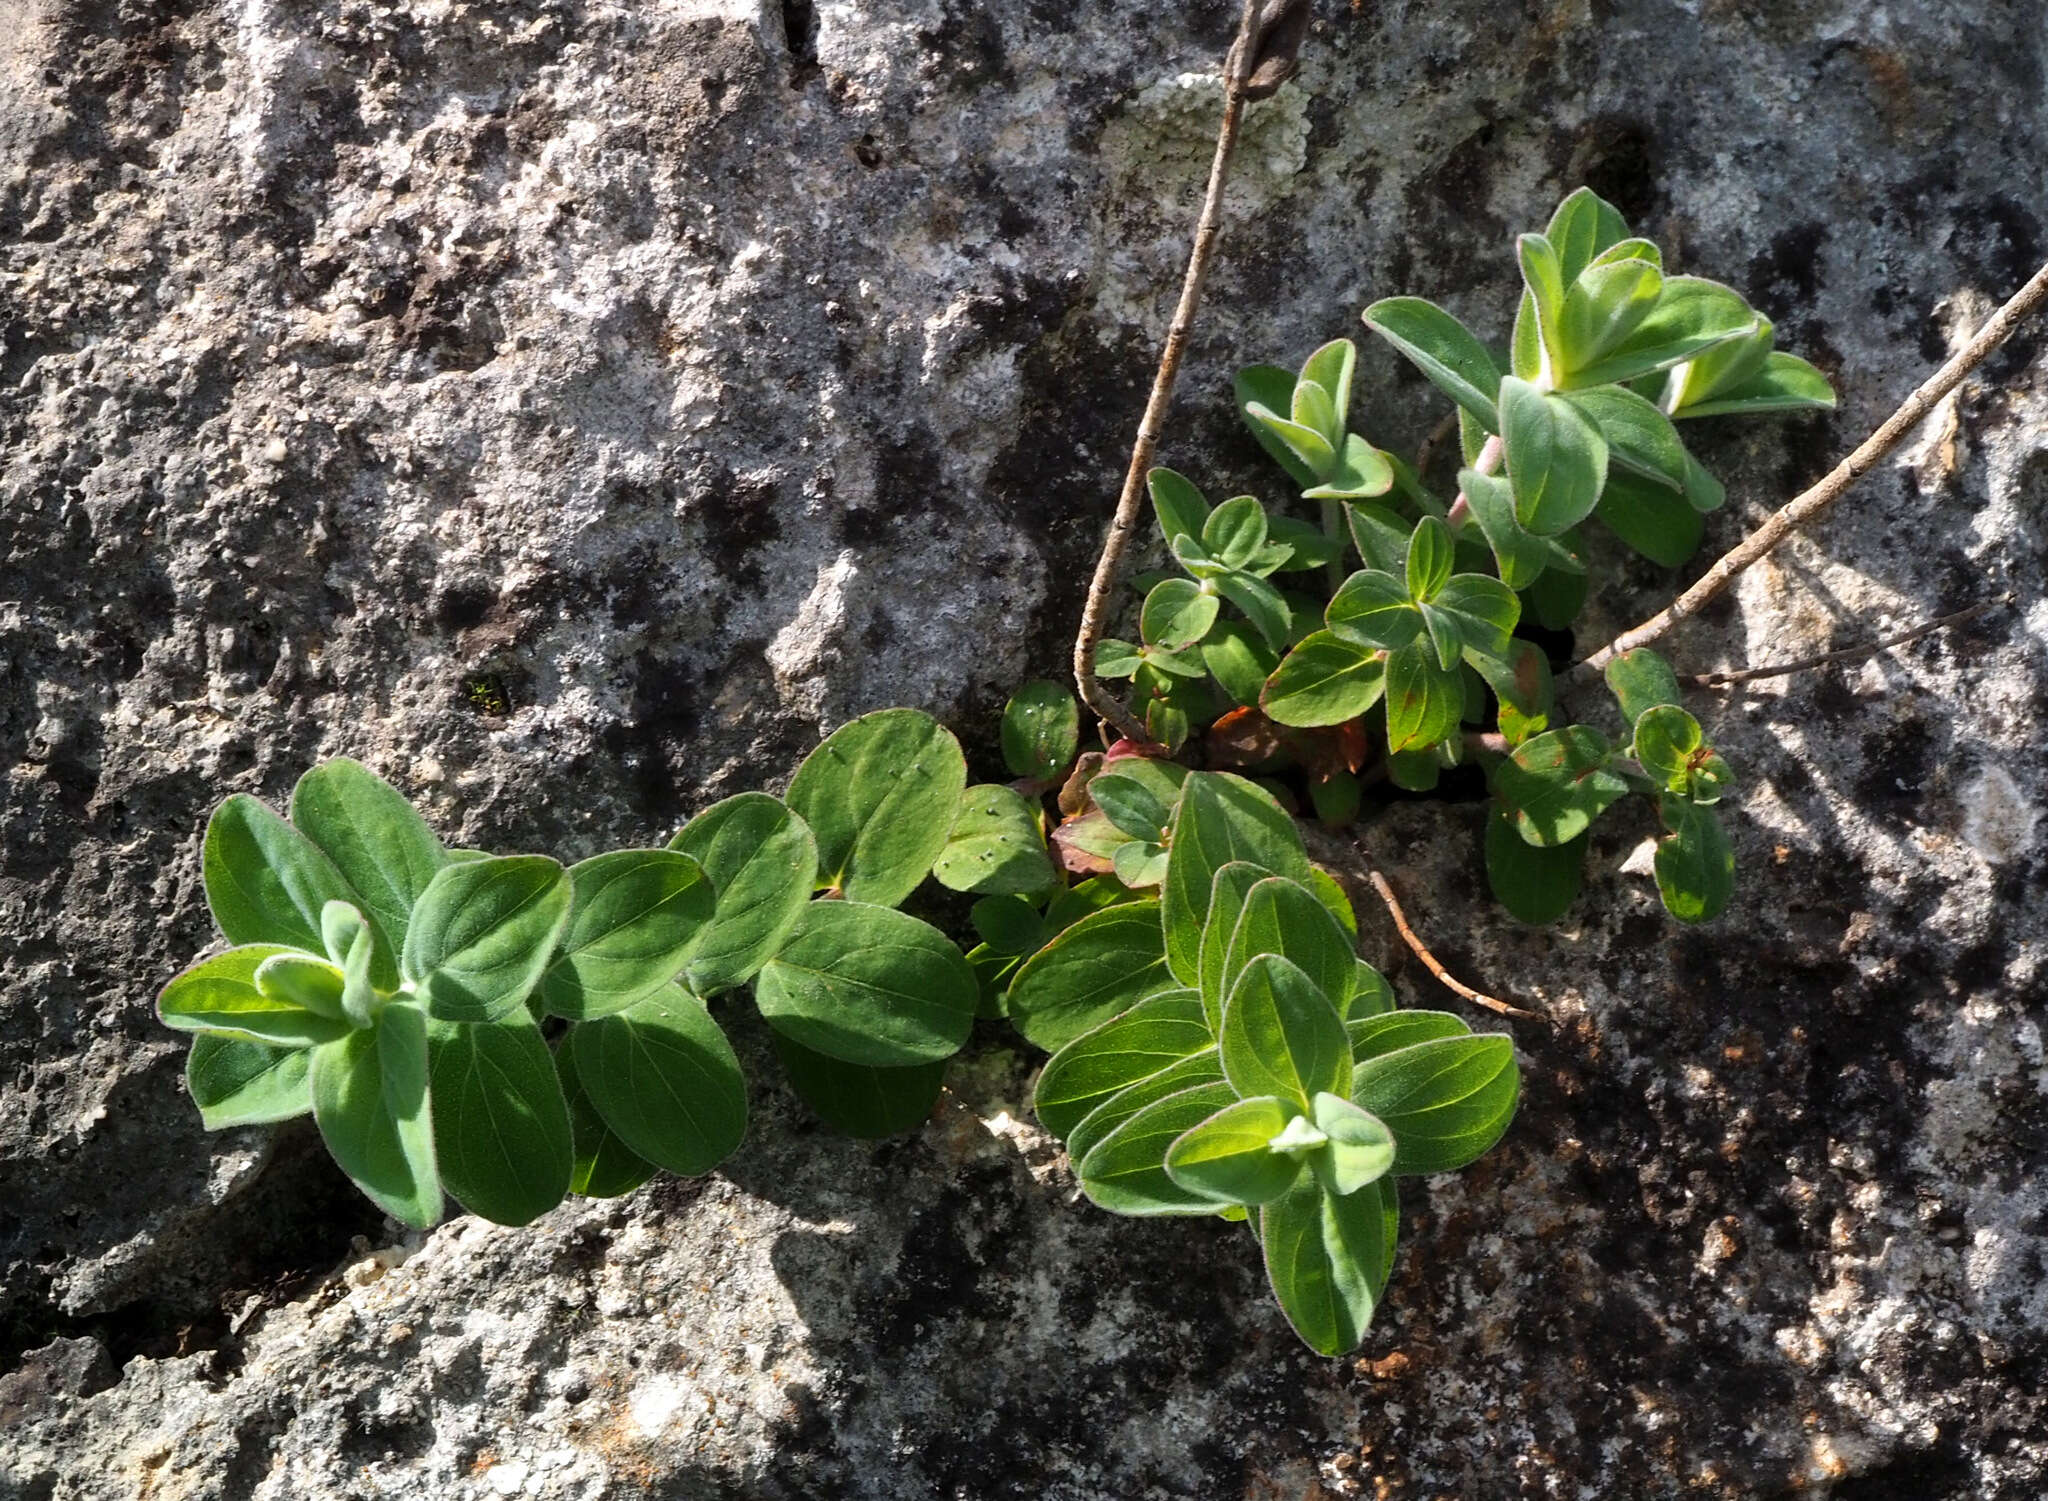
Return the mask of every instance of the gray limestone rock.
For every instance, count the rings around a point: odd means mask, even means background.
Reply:
[[[48,1501],[127,1497],[1460,1497],[2038,1497],[2048,1485],[2048,1062],[2042,1048],[2048,789],[2048,392],[2039,327],[2025,331],[1828,520],[1669,644],[1689,671],[1823,651],[2011,589],[2013,607],[1876,661],[1703,698],[1709,732],[1742,774],[1737,908],[1699,931],[1663,918],[1627,827],[1597,842],[1590,893],[1554,931],[1516,928],[1479,889],[1477,803],[1399,802],[1362,836],[1448,963],[1557,1019],[1518,1027],[1527,1102],[1504,1148],[1473,1172],[1413,1187],[1391,1300],[1359,1359],[1311,1359],[1284,1327],[1241,1231],[1097,1213],[1025,1110],[1033,1059],[991,1026],[923,1133],[877,1146],[829,1136],[786,1098],[743,1019],[757,1125],[725,1170],[505,1231],[465,1218],[403,1238],[339,1179],[306,1126],[205,1135],[178,1082],[183,1046],[153,1020],[156,987],[209,941],[196,855],[205,812],[229,790],[277,799],[321,755],[352,753],[389,775],[460,843],[579,855],[664,835],[697,806],[784,777],[824,728],[892,702],[931,708],[983,751],[1007,687],[1059,669],[1173,296],[1210,142],[1234,4],[964,0],[14,0],[0,40],[0,1496]],[[1733,497],[1709,533],[1722,546],[1845,451],[2042,259],[2048,27],[2025,0],[1324,4],[1294,82],[1252,112],[1224,244],[1162,458],[1222,493],[1283,490],[1229,412],[1229,371],[1351,333],[1372,297],[1412,291],[1503,336],[1516,288],[1507,237],[1589,182],[1688,268],[1735,283],[1837,382],[1839,413],[1712,432],[1701,447]],[[1411,451],[1445,407],[1384,348],[1364,347],[1357,425]],[[1579,644],[1654,607],[1671,577],[1618,555]],[[1411,1005],[1444,999],[1381,930],[1371,940]]]

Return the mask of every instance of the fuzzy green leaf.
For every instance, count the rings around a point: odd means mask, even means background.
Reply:
[[[1154,586],[1143,603],[1140,619],[1141,636],[1146,646],[1165,652],[1178,652],[1200,641],[1215,622],[1220,609],[1220,599],[1193,581],[1180,578],[1170,578]]]
[[[1386,1175],[1395,1161],[1396,1146],[1391,1133],[1384,1123],[1344,1098],[1323,1092],[1312,1100],[1311,1116],[1314,1124],[1329,1140],[1325,1147],[1309,1156],[1309,1164],[1328,1195],[1349,1196]]]
[[[1628,783],[1610,767],[1614,750],[1598,730],[1586,725],[1574,725],[1540,735],[1520,746],[1494,771],[1495,790],[1522,839],[1540,846],[1558,846],[1576,840],[1609,805],[1628,791]]]
[[[1273,1149],[1272,1143],[1301,1112],[1275,1096],[1234,1101],[1183,1132],[1168,1145],[1163,1161],[1167,1176],[1181,1189],[1219,1204],[1259,1205],[1283,1196],[1302,1172],[1301,1160]]]
[[[1735,874],[1733,849],[1714,810],[1668,792],[1660,798],[1660,810],[1670,834],[1657,842],[1653,866],[1664,906],[1674,917],[1687,922],[1704,922],[1720,915],[1732,901]]]
[[[801,1046],[780,1031],[771,1029],[772,1044],[795,1093],[825,1124],[842,1133],[865,1139],[878,1139],[915,1129],[929,1118],[943,1088],[947,1065],[944,1060],[906,1067],[880,1068],[846,1062]]]
[[[754,791],[727,798],[696,816],[670,842],[669,847],[696,860],[715,892],[711,918],[698,928],[683,957],[682,975],[693,993],[706,998],[744,983],[774,954],[804,911],[817,881],[818,857],[815,841],[806,823],[779,800]]]
[[[1555,539],[1537,536],[1524,528],[1516,516],[1512,488],[1507,479],[1481,474],[1469,468],[1460,471],[1460,487],[1496,560],[1501,579],[1511,590],[1529,589],[1548,568],[1577,572],[1578,564]]]
[[[401,965],[404,977],[416,985],[429,1013],[442,1020],[479,1022],[496,1021],[524,1003],[541,976],[569,921],[572,891],[568,875],[557,862],[541,856],[511,856],[447,865],[429,884],[413,914]]]
[[[1013,788],[998,784],[982,784],[965,790],[949,839],[931,869],[935,879],[952,890],[984,894],[1036,895],[1050,890],[1059,880],[1031,804]]]
[[[1554,847],[1533,845],[1521,837],[1510,817],[1497,805],[1489,811],[1485,835],[1485,860],[1490,889],[1498,901],[1519,921],[1544,926],[1561,918],[1582,890],[1587,835],[1582,835]]]
[[[1578,523],[1593,511],[1607,476],[1607,443],[1600,433],[1566,401],[1512,376],[1503,381],[1500,401],[1506,460],[1517,520],[1524,529],[1539,536],[1553,536]]]
[[[1053,1051],[1171,984],[1162,945],[1158,902],[1146,901],[1112,906],[1077,921],[1032,955],[1009,985],[1009,1004],[1012,1023],[1029,1042]]]
[[[1389,752],[1429,747],[1457,730],[1464,707],[1463,687],[1458,671],[1442,667],[1432,644],[1420,639],[1390,654],[1387,664],[1385,701]]]
[[[1240,1097],[1276,1095],[1306,1109],[1316,1091],[1342,1092],[1348,1088],[1352,1068],[1347,1035],[1337,1009],[1307,973],[1278,954],[1261,954],[1245,966],[1229,992],[1217,1038],[1224,1074]]]
[[[1498,1141],[1514,1115],[1519,1092],[1519,1077],[1512,1040],[1501,1034],[1431,1040],[1376,1056],[1356,1066],[1350,1093],[1353,1102],[1375,1115],[1392,1131],[1397,1146],[1393,1172],[1405,1176],[1449,1171],[1470,1164]]]
[[[1199,997],[1191,990],[1169,990],[1152,996],[1065,1044],[1047,1063],[1035,1087],[1032,1107],[1042,1126],[1064,1140],[1081,1120],[1117,1093],[1214,1046],[1214,1040]]]
[[[1682,496],[1687,482],[1688,455],[1671,420],[1653,403],[1625,387],[1616,385],[1568,393],[1562,398],[1597,428],[1608,445],[1611,485],[1615,469],[1624,469],[1640,478]]]
[[[670,985],[623,1011],[572,1027],[565,1043],[587,1099],[609,1129],[634,1155],[684,1177],[704,1174],[736,1148],[744,1136],[747,1117],[747,1081],[726,1038],[701,1001],[678,985]]]
[[[1385,688],[1385,656],[1379,650],[1351,642],[1330,631],[1318,631],[1305,638],[1282,660],[1265,684],[1259,701],[1265,713],[1280,724],[1306,727],[1336,725],[1358,718],[1380,700]]]
[[[1705,532],[1702,514],[1683,495],[1630,474],[1611,472],[1595,513],[1599,520],[1629,547],[1659,565],[1672,568],[1681,566],[1695,554]]]
[[[393,1002],[381,1011],[373,1027],[357,1029],[311,1050],[310,1085],[316,1122],[328,1150],[350,1179],[387,1214],[417,1228],[429,1228],[442,1216],[443,1199],[435,1156],[428,1084],[427,1020],[420,1008],[411,1002]]]
[[[1348,417],[1357,350],[1350,339],[1336,339],[1318,348],[1304,362],[1296,384],[1313,383],[1328,394],[1333,413],[1332,436],[1341,432]]]
[[[1089,785],[1089,795],[1115,826],[1135,839],[1160,841],[1164,836],[1188,769],[1176,763],[1147,757],[1121,757],[1107,763]]]
[[[1222,1073],[1216,1048],[1212,1045],[1135,1081],[1110,1095],[1074,1125],[1065,1138],[1070,1160],[1078,1165],[1099,1141],[1151,1104],[1197,1086],[1216,1086],[1225,1093],[1216,1108],[1234,1097]]]
[[[499,1022],[455,1023],[428,1019],[427,1036],[433,1134],[442,1185],[469,1211],[501,1225],[523,1226],[558,1204],[570,1189],[574,1164],[571,1121],[550,1051],[536,1021],[521,1007]]]
[[[310,1113],[312,1105],[309,1081],[310,1049],[277,1046],[203,1032],[193,1037],[185,1074],[188,1091],[208,1130],[274,1122]]]
[[[1122,1214],[1144,1216],[1214,1213],[1215,1199],[1179,1186],[1168,1174],[1165,1165],[1166,1151],[1182,1134],[1234,1101],[1229,1084],[1207,1084],[1185,1089],[1148,1104],[1096,1141],[1075,1166],[1084,1195],[1099,1206]]]
[[[1263,449],[1275,459],[1297,484],[1304,487],[1316,484],[1321,475],[1306,463],[1264,423],[1251,414],[1255,405],[1273,412],[1290,411],[1297,378],[1295,372],[1274,365],[1259,365],[1240,370],[1233,380],[1236,408]]]
[[[1268,527],[1264,510],[1256,498],[1243,494],[1226,501],[1216,508],[1205,521],[1201,534],[1203,545],[1218,562],[1231,569],[1246,568],[1266,544]]]
[[[1156,466],[1147,473],[1148,490],[1162,534],[1169,544],[1178,536],[1200,537],[1211,510],[1199,489],[1192,482],[1171,469]],[[1293,377],[1285,376],[1291,387]]]
[[[1681,698],[1680,687],[1675,674],[1665,660],[1651,648],[1638,648],[1611,658],[1602,673],[1626,721],[1632,727],[1640,716],[1650,708],[1662,704],[1678,705]]]
[[[411,914],[432,879],[447,862],[439,840],[404,796],[357,761],[335,757],[302,775],[291,796],[290,821],[326,853],[356,894],[384,939],[384,950],[393,962],[403,951]],[[382,976],[385,989],[394,986],[396,971]]]
[[[574,1048],[566,1042],[554,1051],[554,1062],[571,1123],[573,1162],[570,1191],[589,1198],[611,1198],[630,1193],[648,1181],[658,1169],[655,1165],[631,1150],[604,1121],[589,1098],[574,1067]]]
[[[1738,413],[1747,414],[1812,409],[1834,409],[1837,396],[1824,375],[1811,364],[1788,353],[1773,351],[1767,355],[1761,369],[1747,380],[1716,390],[1710,398],[1690,402],[1676,409],[1673,415],[1683,419]]]
[[[1303,1175],[1288,1194],[1260,1209],[1259,1236],[1270,1283],[1284,1313],[1300,1338],[1320,1355],[1338,1356],[1358,1347],[1368,1330],[1391,1255],[1389,1219],[1379,1195],[1371,1192],[1331,1197],[1312,1175]]]
[[[849,1063],[889,1069],[943,1060],[958,1050],[969,1034],[978,1004],[978,981],[956,947],[931,925],[890,908],[850,901],[815,901],[809,906],[776,956],[758,973],[756,1003],[771,1025],[803,1046]]]
[[[1568,285],[1577,281],[1584,270],[1611,248],[1628,238],[1628,226],[1618,210],[1587,187],[1580,187],[1561,201],[1543,234],[1557,254],[1562,282]]]
[[[1423,633],[1423,621],[1402,579],[1372,568],[1352,573],[1339,588],[1326,611],[1326,625],[1331,632],[1355,645],[1392,651],[1407,646]]]
[[[301,1047],[338,1041],[352,1030],[350,1023],[330,1010],[314,1010],[259,987],[255,976],[266,961],[288,955],[309,959],[298,951],[273,944],[251,944],[197,962],[169,981],[158,998],[158,1014],[164,1024],[177,1030],[207,1033],[275,1046]]]
[[[630,849],[605,853],[575,864],[568,870],[573,896],[570,920],[540,986],[541,1005],[552,1015],[585,1021],[626,1008],[666,984],[680,972],[697,936],[715,914],[715,890],[695,859],[674,850]]]
[[[1205,992],[1204,998],[1220,1015],[1224,997],[1232,993],[1240,975],[1260,954],[1283,956],[1303,971],[1340,1017],[1345,1013],[1354,984],[1357,955],[1352,941],[1323,902],[1306,885],[1281,877],[1265,877],[1248,889],[1239,905],[1239,914],[1227,943],[1213,998]]]
[[[1375,302],[1363,314],[1365,324],[1412,362],[1428,379],[1490,431],[1498,429],[1496,397],[1501,375],[1488,351],[1453,315],[1421,298],[1399,297]]]
[[[1721,343],[1750,335],[1757,327],[1757,316],[1737,293],[1722,285],[1696,277],[1666,276],[1656,306],[1626,339],[1593,363],[1571,372],[1568,384],[1579,389],[1631,380],[1690,360]]]
[[[1334,461],[1320,482],[1301,491],[1305,498],[1325,500],[1347,500],[1382,495],[1392,487],[1395,477],[1390,458],[1357,434],[1346,434],[1337,448]]]
[[[1264,636],[1240,621],[1220,619],[1201,643],[1200,652],[1203,665],[1235,703],[1246,706],[1258,705],[1266,679],[1279,667],[1280,658],[1277,651],[1265,643]]]
[[[222,934],[234,945],[275,944],[317,953],[323,950],[319,915],[326,902],[336,899],[360,904],[360,898],[330,858],[312,840],[253,797],[239,794],[227,798],[210,817],[204,840],[202,867],[208,905]]]
[[[865,715],[839,728],[809,755],[793,777],[785,801],[809,826],[817,842],[821,882],[850,901],[893,908],[922,881],[945,844],[966,782],[965,760],[955,736],[929,716],[914,709],[888,709]]]
[[[1470,1027],[1455,1014],[1440,1011],[1402,1009],[1351,1020],[1346,1023],[1355,1065],[1419,1043],[1447,1037],[1470,1036]]]
[[[1016,691],[1005,704],[1000,733],[1003,757],[1012,777],[1046,782],[1061,775],[1073,763],[1079,747],[1079,707],[1071,690],[1062,684],[1048,680],[1033,680]]]
[[[1240,778],[1224,773],[1192,773],[1186,778],[1167,842],[1172,854],[1160,908],[1165,940],[1166,960],[1177,982],[1191,987],[1198,983],[1199,953],[1215,871],[1233,860],[1243,860],[1275,874],[1306,881],[1310,868],[1299,832],[1271,795]]]

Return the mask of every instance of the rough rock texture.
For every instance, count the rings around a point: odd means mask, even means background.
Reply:
[[[2048,1062],[2043,1055],[2048,689],[2048,389],[2038,328],[2013,341],[1907,454],[1672,646],[1695,669],[1821,650],[2013,588],[2015,607],[1877,662],[1716,698],[1708,728],[1746,777],[1738,908],[1700,932],[1664,920],[1622,827],[1600,844],[1593,891],[1556,932],[1515,930],[1475,890],[1475,804],[1399,803],[1367,835],[1453,966],[1550,1009],[1558,1028],[1522,1026],[1528,1102],[1505,1147],[1476,1172],[1415,1188],[1392,1300],[1360,1361],[1308,1358],[1263,1294],[1250,1244],[1223,1226],[1123,1222],[1076,1202],[1063,1161],[1022,1117],[1031,1061],[991,1028],[929,1129],[881,1147],[826,1136],[765,1081],[749,1146],[712,1179],[559,1210],[526,1233],[461,1220],[403,1242],[338,1179],[304,1126],[204,1136],[177,1082],[183,1047],[153,1023],[154,988],[209,940],[195,856],[205,810],[230,789],[277,797],[318,756],[347,751],[386,770],[462,843],[580,854],[653,835],[722,793],[777,781],[822,728],[872,706],[923,704],[982,746],[1005,686],[1058,665],[1172,294],[1211,130],[1233,3],[645,0],[14,0],[0,40],[0,1497],[110,1497],[1650,1497],[2035,1498],[2048,1488]],[[1710,533],[1723,543],[1853,442],[2042,257],[2048,31],[2034,2],[1324,1],[1299,80],[1253,114],[1229,232],[1164,457],[1220,490],[1282,491],[1227,412],[1227,371],[1347,332],[1370,297],[1412,290],[1503,333],[1514,287],[1506,240],[1585,180],[1693,268],[1740,285],[1843,390],[1836,417],[1731,428],[1704,441],[1736,500]],[[1364,352],[1360,426],[1409,447],[1444,408],[1377,348]],[[1643,612],[1670,580],[1616,559],[1624,582],[1583,634]]]

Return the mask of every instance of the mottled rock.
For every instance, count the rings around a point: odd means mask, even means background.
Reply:
[[[874,1147],[821,1133],[784,1097],[746,1020],[757,1126],[725,1171],[504,1231],[465,1218],[404,1240],[334,1174],[305,1125],[205,1136],[177,1081],[183,1046],[153,1022],[154,989],[209,941],[196,853],[205,810],[231,789],[277,798],[320,755],[354,753],[390,775],[461,843],[564,854],[655,837],[713,797],[781,778],[823,729],[872,706],[922,704],[984,748],[1006,687],[1059,666],[1185,254],[1235,4],[466,0],[21,0],[0,37],[0,1379],[0,1496],[1107,1497],[2037,1497],[2047,1485],[2048,1062],[2042,1052],[2048,622],[2048,406],[2039,329],[2026,330],[1812,538],[1759,568],[1670,651],[1690,671],[1822,651],[2011,589],[2015,607],[1870,663],[1715,695],[1702,716],[1743,777],[1738,907],[1697,932],[1670,923],[1628,858],[1648,828],[1602,830],[1590,892],[1555,931],[1516,929],[1478,890],[1476,803],[1398,802],[1364,836],[1447,962],[1559,1019],[1519,1025],[1528,1101],[1504,1148],[1474,1172],[1414,1187],[1391,1302],[1359,1360],[1311,1359],[1284,1328],[1241,1232],[1099,1214],[1023,1111],[1032,1060],[991,1026],[921,1135]],[[1228,411],[1228,371],[1349,333],[1372,296],[1415,291],[1503,335],[1516,285],[1506,239],[1588,181],[1689,268],[1734,282],[1838,382],[1837,415],[1717,429],[1700,446],[1734,497],[1709,534],[1723,544],[1850,446],[2041,259],[2048,30],[2030,4],[1326,4],[1294,81],[1252,114],[1225,242],[1162,457],[1225,492],[1283,493]],[[1362,350],[1358,425],[1411,450],[1444,406],[1379,348]],[[1580,645],[1669,593],[1662,571],[1618,557]],[[1375,934],[1410,1003],[1444,998]]]

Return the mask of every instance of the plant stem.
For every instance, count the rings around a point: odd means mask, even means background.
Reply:
[[[1466,1000],[1500,1014],[1532,1020],[1546,1020],[1537,1013],[1521,1009],[1464,985],[1448,972],[1411,928],[1402,907],[1384,876],[1376,869],[1368,867],[1368,880],[1386,907],[1403,941],[1438,981]]]
[[[1480,475],[1490,475],[1497,469],[1504,453],[1503,439],[1498,435],[1489,435],[1472,467]],[[1461,488],[1446,516],[1446,524],[1456,531],[1470,515],[1470,505]]]
[[[1345,540],[1341,502],[1334,500],[1323,500],[1321,504],[1322,529],[1326,537],[1339,546],[1337,553],[1326,566],[1326,578],[1333,595],[1342,585],[1345,575],[1343,551]]]
[[[2048,264],[2044,266],[1993,315],[1967,345],[1925,382],[1869,437],[1826,476],[1770,516],[1757,530],[1717,561],[1700,580],[1668,606],[1588,657],[1566,674],[1566,681],[1583,681],[1596,677],[1611,657],[1655,641],[1725,591],[1735,577],[1777,548],[1797,529],[1821,513],[1886,456],[1953,389],[2009,337],[2015,327],[2048,298]]]
[[[1244,0],[1238,34],[1225,63],[1225,102],[1207,186],[1181,290],[1134,446],[1124,486],[1085,601],[1073,657],[1075,679],[1082,701],[1126,737],[1145,744],[1153,740],[1139,719],[1104,687],[1095,670],[1096,651],[1120,579],[1124,557],[1139,518],[1147,476],[1201,296],[1220,227],[1224,190],[1246,103],[1245,86],[1257,61],[1260,0]]]
[[[1836,650],[1797,660],[1766,667],[1698,674],[1680,679],[1691,686],[1706,688],[1726,687],[1753,681],[1786,675],[1827,665],[1864,660],[1899,646],[1909,644],[1948,627],[1961,624],[2012,603],[2015,596],[2009,594],[1929,620],[1914,628],[1864,645]]]

